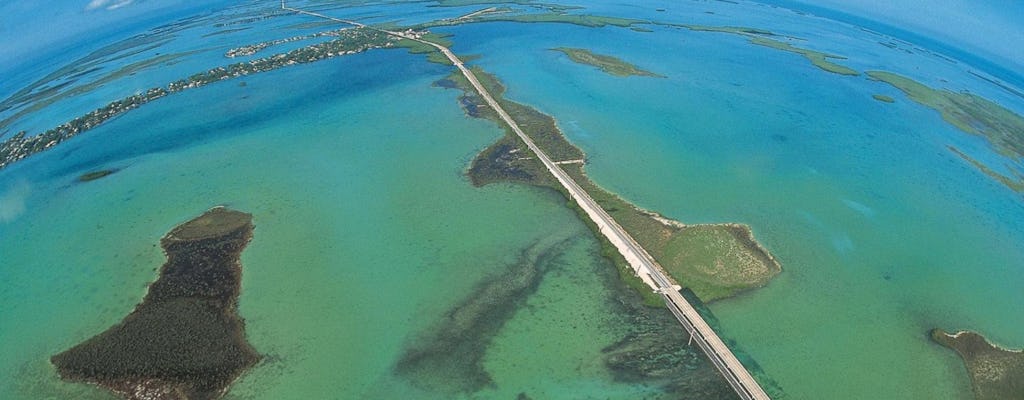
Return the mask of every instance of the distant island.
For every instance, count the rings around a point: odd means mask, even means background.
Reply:
[[[869,71],[865,73],[872,79],[886,83],[900,90],[911,100],[939,112],[944,120],[961,131],[985,138],[998,153],[1015,161],[1024,160],[1024,117],[990,100],[969,92],[956,92],[931,88],[904,76],[884,71]],[[987,175],[1019,193],[1024,193],[1024,172],[1008,166],[1009,174],[1001,173],[969,156],[953,146],[947,146],[951,151]]]
[[[657,77],[664,78],[664,76],[647,71],[613,56],[603,55],[594,53],[589,50],[578,48],[559,47],[551,49],[562,53],[568,56],[570,60],[582,64],[594,66],[609,74],[622,77],[635,76]]]
[[[23,131],[15,134],[0,144],[0,169],[31,155],[48,149],[79,134],[92,129],[113,118],[140,106],[170,94],[207,85],[212,83],[257,73],[265,72],[292,65],[307,63],[382,47],[391,47],[396,39],[388,35],[372,29],[353,28],[337,31],[330,31],[322,36],[337,36],[336,39],[293,50],[289,52],[215,68],[170,83],[165,87],[155,87],[110,103],[95,110],[56,127],[34,136],[29,136]],[[226,56],[233,57],[247,53],[252,54],[261,49],[270,45],[263,43],[231,50]]]
[[[118,324],[78,345],[50,358],[64,380],[92,383],[106,388],[128,399],[155,399],[176,400],[220,398],[235,379],[262,358],[245,339],[244,322],[236,313],[241,281],[240,255],[253,235],[252,215],[218,207],[171,230],[160,242],[168,258],[142,302]]]

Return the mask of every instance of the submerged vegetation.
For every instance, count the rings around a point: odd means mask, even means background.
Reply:
[[[569,59],[577,63],[594,66],[598,68],[604,72],[612,75],[624,77],[633,76],[659,77],[664,78],[664,76],[647,71],[613,56],[603,55],[594,53],[586,49],[562,47],[550,49],[562,53],[569,57]]]
[[[461,89],[460,103],[471,117],[491,119],[507,132],[496,142],[479,153],[469,166],[468,175],[475,185],[506,181],[525,183],[558,191],[566,197],[566,205],[576,211],[601,245],[601,254],[616,266],[617,276],[612,283],[628,315],[632,316],[635,331],[605,350],[605,365],[618,381],[657,383],[669,394],[681,396],[700,394],[713,398],[731,397],[733,393],[701,354],[680,344],[685,335],[671,314],[655,308],[664,307],[664,299],[639,279],[623,257],[576,204],[520,139],[479,96],[463,75],[456,71],[436,86]],[[671,276],[681,284],[698,292],[702,300],[708,301],[733,295],[743,290],[762,285],[782,270],[768,252],[755,242],[748,227],[734,224],[687,226],[641,209],[596,185],[583,172],[581,160],[586,156],[562,135],[553,118],[530,107],[508,100],[503,96],[505,89],[495,77],[476,67],[471,70],[485,88],[542,150],[555,160],[574,161],[562,165],[577,183],[665,266]],[[768,377],[761,376],[763,385],[772,392],[781,392]],[[674,254],[675,258],[667,260],[665,254]]]
[[[933,329],[929,335],[935,342],[952,349],[963,359],[971,380],[974,394],[977,400],[1007,400],[1024,398],[1024,351],[1004,349],[994,345],[977,333],[964,331],[951,334],[939,329]]]
[[[781,36],[767,30],[745,27],[729,27],[694,25],[670,25],[681,27],[700,32],[712,32],[733,34],[747,37],[750,43],[757,45],[801,55],[807,59],[815,66],[825,71],[842,75],[857,76],[861,73],[848,67],[830,61],[846,59],[846,57],[798,47],[786,42],[774,39]]]
[[[788,43],[772,39],[761,37],[750,38],[750,42],[754,44],[801,55],[808,59],[813,65],[825,71],[837,74],[851,76],[858,76],[860,73],[848,67],[832,62],[832,59],[842,60],[846,57],[836,55],[803,48],[793,46]]]
[[[77,180],[80,182],[87,182],[97,180],[103,178],[119,171],[116,169],[105,169],[86,173],[79,176]]]
[[[1017,192],[1024,193],[1024,173],[1013,171],[1014,176],[1007,176],[996,171],[953,146],[947,146],[947,148],[962,159],[966,161],[983,173],[991,178],[996,180],[1007,187]]]
[[[172,93],[203,86],[220,81],[273,70],[292,65],[313,62],[338,56],[357,53],[374,48],[389,47],[394,44],[395,39],[389,35],[372,29],[354,29],[332,31],[331,36],[338,36],[337,39],[315,44],[285,53],[215,68],[194,74],[187,78],[172,82],[165,87],[156,87],[115,101],[61,125],[34,136],[28,136],[26,132],[22,131],[0,143],[0,169],[31,155],[48,149],[68,139],[93,128],[128,111]]]
[[[994,102],[972,93],[935,89],[903,76],[885,71],[869,71],[865,73],[871,78],[888,84],[902,91],[910,99],[939,113],[945,121],[964,132],[984,137],[999,154],[1018,162],[1024,160],[1024,117]],[[1014,178],[999,173],[950,146],[951,151],[970,163],[981,171],[1019,193],[1024,192],[1024,174],[1017,172]]]
[[[444,317],[407,347],[395,366],[395,372],[418,386],[432,391],[452,394],[476,392],[494,383],[483,365],[485,354],[492,340],[525,302],[528,297],[536,291],[544,275],[552,269],[556,258],[571,238],[551,243],[538,243],[523,251],[519,259],[503,273],[488,279],[482,283],[466,298],[452,308]]]
[[[935,89],[901,75],[883,71],[868,71],[867,75],[873,79],[889,84],[905,93],[910,99],[920,104],[938,111],[945,121],[965,132],[985,137],[1000,154],[1020,161],[1024,156],[1024,117],[994,102],[972,93]]]
[[[687,226],[641,209],[593,183],[585,174],[581,163],[569,163],[561,165],[585,191],[658,260],[673,279],[683,286],[691,289],[705,302],[733,295],[741,291],[765,285],[781,268],[771,255],[754,241],[749,227],[731,224]],[[469,176],[474,184],[481,185],[501,181],[514,181],[552,188],[569,197],[532,153],[475,92],[460,72],[454,72],[447,79],[464,92],[460,102],[470,115],[495,121],[506,131],[505,135],[478,155],[469,167]],[[491,75],[475,67],[473,72],[488,91],[542,150],[555,161],[572,161],[586,158],[580,149],[567,141],[551,117],[532,108],[503,98],[504,87]],[[616,263],[625,282],[642,293],[648,305],[662,306],[663,300],[635,276],[631,268],[592,225],[592,230],[605,247],[604,252]],[[590,220],[578,209],[584,222]]]
[[[886,95],[878,94],[874,94],[873,93],[872,98],[881,102],[888,103],[893,103],[896,101],[891,97]]]

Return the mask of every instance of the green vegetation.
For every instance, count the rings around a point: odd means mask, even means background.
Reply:
[[[575,48],[559,47],[550,50],[562,52],[568,56],[572,61],[582,64],[594,66],[609,74],[623,77],[634,76],[659,77],[664,78],[664,76],[641,69],[634,65],[612,56],[597,54],[585,49]]]
[[[581,187],[646,249],[679,284],[690,289],[702,300],[707,302],[732,296],[745,290],[763,286],[781,271],[781,265],[756,241],[749,226],[734,224],[684,225],[653,212],[641,209],[618,196],[594,184],[586,175],[581,164],[571,164],[562,166]]]
[[[973,332],[962,331],[955,334],[950,334],[939,329],[935,329],[930,332],[931,338],[936,342],[956,351],[963,360],[970,376],[976,400],[1007,400],[1024,398],[1024,351],[1003,349],[990,343],[982,336]]]
[[[475,5],[488,4],[528,4],[532,3],[532,0],[500,0],[502,1],[494,0],[436,0],[438,6],[447,7],[454,7]]]
[[[687,28],[693,31],[726,33],[745,36],[753,44],[802,55],[814,65],[825,71],[842,75],[853,76],[861,75],[858,71],[831,61],[846,59],[841,56],[793,46],[789,43],[769,38],[781,36],[769,31],[755,28],[723,26],[710,26],[664,23],[625,18],[576,14],[569,14],[562,12],[539,13],[506,15],[483,14],[459,19],[435,21],[416,26],[417,29],[465,23],[488,22],[556,23],[567,23],[587,27],[600,27],[611,26],[624,27],[643,32],[650,32],[650,30],[637,25],[649,24]],[[491,1],[477,1],[469,0],[469,4],[491,4]],[[589,63],[584,61],[577,62]]]
[[[111,102],[106,105],[54,128],[34,136],[27,136],[26,131],[19,132],[0,143],[0,169],[31,155],[48,149],[72,137],[89,130],[113,118],[147,103],[172,93],[203,86],[220,81],[272,70],[292,65],[314,62],[330,58],[364,51],[374,48],[393,47],[395,39],[389,35],[373,29],[348,29],[340,32],[337,39],[300,48],[285,53],[219,67],[194,74],[187,78],[172,82],[165,87],[157,87]],[[90,90],[94,82],[68,91]],[[106,77],[97,82],[107,82]],[[118,73],[126,71],[123,67]]]
[[[493,16],[471,20],[471,22],[490,22],[495,21],[512,22],[535,23],[564,23],[573,24],[586,27],[603,27],[607,26],[630,27],[636,24],[648,23],[648,21],[624,18],[600,16],[571,14],[551,13],[539,13],[537,14],[503,15],[499,16]]]
[[[419,387],[446,394],[451,398],[456,398],[460,394],[474,393],[494,384],[491,374],[484,365],[484,359],[493,340],[505,325],[537,290],[545,275],[557,265],[557,257],[571,239],[562,239],[551,242],[539,242],[523,250],[517,261],[511,263],[503,273],[487,278],[476,287],[474,291],[451,308],[435,325],[418,335],[415,341],[407,345],[395,366],[395,372]]]
[[[544,9],[553,12],[563,12],[565,11],[585,8],[580,6],[565,5],[548,3],[539,3],[532,0],[436,0],[437,6],[446,7],[453,7],[477,5],[513,4],[517,5],[530,6],[536,8]]]
[[[428,61],[444,65],[453,65],[449,59],[436,48],[426,43],[414,40],[404,38],[397,41],[394,46],[398,47],[407,48],[411,54],[426,54]],[[428,33],[419,38],[425,41],[439,44],[446,47],[451,45],[451,41],[447,38],[450,36],[433,33]]]
[[[246,27],[244,28],[240,28],[226,29],[212,32],[202,35],[203,38],[211,37],[215,36],[228,34],[237,32],[244,31],[251,29],[251,28]]]
[[[938,111],[945,121],[965,132],[985,137],[999,153],[1018,161],[1024,156],[1024,118],[992,101],[971,93],[934,89],[904,76],[882,71],[868,71],[867,75],[873,79],[887,83],[902,91],[913,101]]]
[[[748,227],[734,224],[687,226],[641,209],[596,185],[586,175],[581,164],[563,164],[564,168],[582,188],[666,268],[667,272],[680,284],[691,289],[705,302],[730,296],[744,290],[763,285],[782,269],[766,250],[756,243]],[[560,192],[569,200],[568,194],[497,115],[476,93],[461,73],[454,72],[447,79],[445,86],[457,87],[465,93],[459,101],[470,116],[489,119],[501,125],[507,134],[479,154],[472,163],[468,173],[474,184],[481,185],[501,181],[513,181],[551,188]],[[496,78],[476,67],[473,72],[481,83],[540,148],[554,160],[575,160],[584,158],[583,152],[566,140],[551,117],[527,106],[503,98],[505,89]],[[615,263],[624,283],[642,295],[644,303],[651,306],[663,306],[663,300],[633,274],[633,270],[576,205],[570,200],[570,205],[590,227],[602,244],[602,253]]]
[[[886,103],[894,103],[895,100],[891,97],[886,95],[878,94],[873,94],[872,97],[876,100]]]
[[[404,39],[404,38],[397,41],[395,45],[397,47],[407,48],[410,54],[426,54],[428,61],[445,65],[453,65],[447,57],[434,47],[424,43],[409,39]]]
[[[464,18],[440,20],[417,25],[413,29],[422,29],[439,26],[454,25],[465,23],[500,22],[543,23],[565,23],[588,27],[603,27],[607,26],[630,27],[639,24],[647,24],[649,21],[624,18],[564,13],[565,9],[539,13],[519,14],[510,15],[506,13],[486,13]]]
[[[664,266],[674,276],[686,276],[687,286],[706,301],[728,297],[752,287],[764,286],[770,278],[781,271],[779,264],[754,240],[751,229],[746,225],[716,224],[687,226],[674,231],[671,237],[662,246],[659,258],[663,260]]]
[[[118,171],[117,169],[109,169],[103,170],[95,171],[83,174],[78,177],[78,181],[83,182],[87,182],[96,180],[110,175]]]
[[[149,286],[148,293],[128,316],[107,330],[51,358],[61,379],[96,384],[128,398],[216,399],[222,397],[229,385],[245,371],[254,366],[262,357],[245,339],[244,321],[237,315],[237,302],[241,287],[240,254],[253,236],[252,215],[219,207],[171,230],[160,242],[168,259],[160,269],[160,277]]]
[[[968,92],[954,92],[947,90],[934,89],[904,76],[882,71],[869,71],[865,73],[871,78],[892,85],[906,94],[908,98],[924,106],[938,111],[944,120],[964,132],[982,136],[988,140],[998,153],[1015,161],[1020,161],[1024,156],[1024,118],[992,101]],[[1009,177],[998,172],[952,147],[948,148],[987,175],[997,180],[1018,193],[1024,193],[1024,174],[1017,173],[1015,177]]]
[[[132,75],[148,68],[175,62],[187,56],[198,53],[199,50],[179,53],[159,55],[148,59],[128,64],[112,72],[89,83],[77,86],[67,90],[58,92],[46,97],[38,98],[34,102],[15,113],[0,121],[0,128],[5,127],[16,120],[45,108],[59,101],[72,97],[88,93],[124,77]]]
[[[772,32],[760,29],[744,27],[688,25],[668,25],[682,27],[693,31],[727,33],[747,37],[750,43],[779,50],[802,55],[809,60],[812,64],[825,71],[842,75],[857,76],[861,73],[848,67],[834,63],[830,59],[846,59],[841,56],[798,47],[785,42],[769,38],[781,36]]]
[[[745,27],[721,26],[715,26],[693,25],[681,24],[683,25],[672,25],[675,26],[686,28],[693,31],[710,32],[727,33],[748,36],[752,35],[767,36],[778,36],[770,31],[760,29]]]
[[[1015,171],[1015,178],[1013,177],[1007,176],[993,170],[979,161],[969,156],[953,146],[947,146],[948,149],[978,169],[983,173],[996,180],[1014,191],[1024,193],[1024,174]]]
[[[468,174],[474,185],[481,186],[491,183],[506,181],[524,183],[556,190],[568,199],[568,193],[555,180],[528,148],[475,91],[463,75],[456,70],[446,79],[463,92],[460,103],[470,116],[494,121],[505,130],[506,134],[493,144],[479,153],[470,165]],[[505,88],[496,78],[474,66],[472,70],[480,82],[541,149],[556,159],[579,159],[583,157],[583,152],[567,141],[558,129],[553,118],[530,107],[507,100],[503,95]],[[626,261],[611,243],[599,233],[597,227],[572,200],[567,200],[567,206],[574,210],[589,227],[601,244],[602,254],[615,264],[622,282],[641,296],[643,304],[653,307],[663,307],[663,299],[638,278]]]
[[[845,57],[792,46],[788,43],[762,37],[754,37],[749,40],[753,44],[773,48],[779,50],[800,54],[806,58],[814,65],[825,71],[842,75],[853,76],[858,76],[860,73],[850,68],[831,62],[830,59],[845,59]]]

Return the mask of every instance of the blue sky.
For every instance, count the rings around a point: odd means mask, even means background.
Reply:
[[[870,20],[931,39],[990,61],[1010,71],[1024,71],[1024,11],[1024,0],[760,0],[766,2],[803,10],[836,12],[862,19]],[[128,25],[142,30],[211,7],[232,1],[156,0],[5,0],[0,2],[0,41],[3,45],[0,72],[37,60],[42,54],[39,49],[64,50],[74,41],[86,40],[95,41],[117,34]]]
[[[0,8],[0,41],[2,48],[0,59],[0,74],[23,64],[36,62],[39,58],[55,51],[74,50],[74,44],[84,41],[101,41],[113,35],[118,35],[128,26],[142,28],[138,31],[132,30],[124,38],[174,20],[231,1],[149,0],[1,0]]]
[[[1024,1],[1020,0],[765,0],[765,2],[813,12],[817,10],[830,10],[873,21],[923,36],[988,60],[1005,68],[1024,72]]]

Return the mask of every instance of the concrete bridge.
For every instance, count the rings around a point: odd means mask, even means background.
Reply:
[[[679,292],[680,288],[669,279],[655,259],[641,246],[555,162],[548,157],[519,126],[491,95],[475,76],[454,53],[444,46],[403,33],[368,27],[391,35],[427,44],[439,50],[455,65],[485,101],[530,149],[562,186],[566,189],[570,196],[597,226],[601,232],[627,261],[638,277],[664,298],[666,305],[691,336],[691,342],[695,341],[740,397],[745,400],[768,400],[769,396],[696,310]],[[361,27],[367,26],[358,22],[331,17],[321,14],[288,7],[282,1],[282,9]]]

